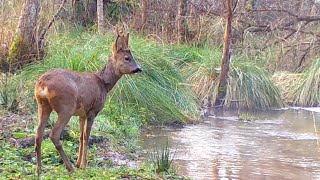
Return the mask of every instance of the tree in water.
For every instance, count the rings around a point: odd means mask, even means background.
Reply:
[[[231,37],[231,33],[232,13],[232,0],[226,0],[227,8],[226,24],[225,31],[224,39],[223,54],[221,65],[221,70],[219,82],[218,87],[218,93],[216,97],[215,104],[218,105],[222,104],[223,103],[223,99],[225,96],[226,92],[226,88],[228,77],[230,65],[230,58],[231,56],[230,51]]]

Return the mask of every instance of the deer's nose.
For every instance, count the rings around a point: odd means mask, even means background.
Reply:
[[[140,73],[142,72],[142,70],[139,66],[139,68],[137,68],[137,72]]]
[[[141,67],[136,68],[133,72],[134,73],[141,73],[142,71]]]

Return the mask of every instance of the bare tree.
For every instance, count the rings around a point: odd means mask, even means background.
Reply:
[[[100,34],[104,34],[105,32],[105,20],[104,15],[103,0],[97,0],[97,13],[98,27],[98,31]]]
[[[41,0],[26,0],[23,6],[19,20],[14,37],[9,49],[6,57],[6,61],[2,60],[5,58],[2,58],[0,69],[1,71],[6,72],[10,70],[14,70],[21,67],[26,64],[32,61],[33,59],[41,57],[43,54],[43,47],[45,36],[52,25],[57,18],[59,14],[62,10],[67,0],[62,0],[61,4],[57,12],[53,15],[51,19],[46,26],[43,27],[40,33],[39,26],[39,17],[41,5]]]
[[[23,6],[19,21],[14,38],[13,42],[12,42],[9,50],[9,54],[7,60],[11,66],[18,66],[18,67],[25,63],[26,62],[22,62],[26,59],[30,59],[36,48],[35,46],[36,44],[36,31],[40,8],[40,0],[26,0]]]
[[[221,104],[221,102],[224,97],[226,92],[226,88],[229,71],[230,63],[230,58],[231,54],[230,53],[231,33],[232,12],[232,0],[226,0],[227,7],[227,11],[226,22],[224,39],[223,54],[221,65],[221,69],[220,78],[218,86],[218,94],[215,103],[217,105]]]

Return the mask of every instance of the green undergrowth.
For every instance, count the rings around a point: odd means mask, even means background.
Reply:
[[[198,48],[186,45],[170,45],[158,43],[132,34],[129,44],[138,63],[143,69],[143,73],[138,75],[127,75],[120,80],[112,92],[109,94],[107,102],[118,109],[132,109],[138,113],[142,108],[145,112],[147,123],[165,124],[177,122],[184,123],[195,120],[198,115],[199,108],[197,104],[207,98],[214,100],[217,90],[217,86],[221,56],[221,50],[208,48],[209,47]],[[84,32],[74,32],[51,36],[45,60],[23,69],[14,79],[18,82],[23,82],[20,93],[22,98],[18,100],[19,104],[36,113],[36,108],[33,96],[33,90],[34,84],[37,78],[51,68],[64,68],[78,71],[95,72],[102,68],[111,53],[111,45],[114,40],[113,35],[100,36]],[[226,90],[226,96],[224,100],[224,107],[230,107],[256,108],[263,109],[281,105],[279,91],[270,80],[269,74],[259,66],[246,59],[235,56],[231,66],[230,76]]]
[[[91,138],[98,140],[100,141],[89,145],[88,150],[88,168],[85,170],[76,169],[75,173],[69,174],[65,168],[59,155],[53,143],[47,137],[42,143],[42,167],[43,173],[41,179],[138,179],[183,179],[183,177],[178,176],[173,172],[158,172],[156,167],[149,161],[143,162],[138,162],[137,151],[140,132],[140,127],[146,123],[146,112],[142,108],[139,113],[132,109],[120,109],[107,103],[102,112],[97,118],[92,129]],[[16,147],[19,141],[24,139],[33,137],[36,127],[32,126],[35,129],[26,131],[17,129],[9,134],[0,133],[0,168],[1,178],[6,179],[36,179],[36,165],[34,146],[26,147]],[[62,136],[62,144],[67,156],[74,165],[77,159],[77,153],[79,146],[79,123],[77,118],[72,118],[67,126],[67,134]],[[55,122],[58,114],[52,113],[45,132],[49,132]],[[118,161],[124,161],[126,164],[118,164]]]
[[[141,164],[134,167],[121,166],[114,168],[113,162],[104,156],[104,149],[94,145],[89,145],[88,160],[88,168],[84,170],[76,169],[74,173],[71,174],[67,172],[54,146],[50,140],[47,139],[42,142],[42,170],[41,179],[127,179],[182,179],[184,178],[171,173],[172,174],[164,173],[158,173],[155,167],[147,163]],[[0,167],[1,179],[37,179],[34,151],[34,147],[26,148],[16,148],[0,140]],[[63,141],[63,145],[66,153],[73,164],[76,160],[76,155],[72,152],[79,147],[76,142],[70,141]]]

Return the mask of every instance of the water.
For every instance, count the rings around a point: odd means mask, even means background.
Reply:
[[[320,179],[320,147],[316,131],[317,130],[320,137],[320,113],[314,113],[304,110],[281,110],[276,111],[267,111],[250,113],[258,120],[248,121],[239,120],[236,112],[226,112],[217,114],[218,117],[212,117],[205,119],[201,124],[187,126],[183,128],[173,129],[155,129],[144,136],[144,150],[151,151],[155,146],[164,145],[168,140],[170,146],[175,152],[175,166],[179,175],[187,176],[193,179],[205,180],[210,179],[276,179]]]

